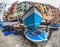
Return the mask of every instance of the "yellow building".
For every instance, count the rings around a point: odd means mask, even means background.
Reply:
[[[40,9],[42,14],[43,20],[52,20],[52,16],[50,15],[49,8],[48,4],[40,4],[40,2],[38,5],[39,11]]]

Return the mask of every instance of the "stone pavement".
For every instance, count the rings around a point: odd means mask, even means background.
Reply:
[[[14,36],[13,34],[7,35],[9,36],[4,36],[1,30],[0,33],[0,47],[31,47],[30,42],[29,43],[26,39],[25,41],[24,38],[20,35],[18,35]]]

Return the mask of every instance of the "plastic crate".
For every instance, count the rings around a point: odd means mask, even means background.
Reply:
[[[6,30],[4,33],[5,36],[9,35],[10,33],[11,35],[11,31],[10,30]]]

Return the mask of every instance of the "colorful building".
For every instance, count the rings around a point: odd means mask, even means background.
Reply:
[[[16,14],[17,2],[14,2],[12,6],[9,8],[8,7],[7,13],[6,11],[4,15],[5,17],[5,21],[9,21],[14,20],[16,16],[13,15]]]
[[[59,21],[60,17],[59,19],[59,12],[60,14],[59,10],[60,11],[59,9],[54,7],[54,6],[49,5],[49,12],[48,13],[51,17],[52,15],[52,20]]]
[[[48,15],[49,8],[47,4],[38,4],[38,6],[37,6],[39,9],[39,11],[40,9],[43,17],[43,21],[44,20],[50,19]]]
[[[43,18],[43,20],[48,20],[49,22],[50,20],[55,19],[56,16],[57,15],[57,13],[59,13],[59,9],[54,7],[55,7],[48,4],[36,3],[36,2],[28,2],[29,1],[21,2],[21,3],[15,2],[15,3],[13,3],[13,5],[11,6],[11,8],[9,8],[7,13],[8,13],[8,16],[7,16],[8,18],[7,18],[9,21],[12,21],[12,20],[18,19],[18,18],[21,19],[21,16],[23,16],[26,13],[27,10],[33,6],[36,6],[40,10]],[[58,11],[58,12],[57,12]],[[9,13],[8,13],[9,12]]]
[[[17,6],[17,12],[21,11],[21,12],[25,13],[30,7],[35,6],[33,5],[38,3],[30,2],[25,1],[25,2],[18,3]]]

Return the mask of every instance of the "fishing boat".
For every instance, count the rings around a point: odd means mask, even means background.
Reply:
[[[24,31],[24,33],[27,39],[31,40],[32,41],[38,42],[43,41],[47,41],[47,33],[46,32],[41,30],[37,30],[42,21],[42,15],[40,11],[37,7],[34,6],[32,7],[23,15],[22,19],[24,24],[27,26],[28,30]]]
[[[51,25],[51,26],[60,27],[60,22],[56,22],[52,24]]]
[[[58,27],[60,27],[60,24],[58,24],[54,23],[56,24],[51,24],[51,26]]]

